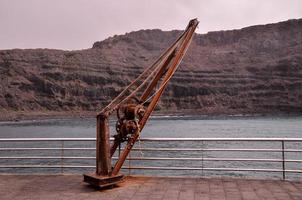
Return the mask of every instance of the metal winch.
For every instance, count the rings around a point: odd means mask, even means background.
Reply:
[[[142,118],[145,112],[145,108],[141,104],[130,102],[132,103],[128,103],[125,105],[121,105],[117,110],[117,117],[116,128],[117,134],[113,137],[120,142],[124,142],[128,140],[132,135],[139,132],[140,131],[139,122]]]

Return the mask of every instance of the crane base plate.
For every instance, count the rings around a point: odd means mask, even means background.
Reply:
[[[94,173],[90,174],[85,174],[83,175],[84,179],[84,182],[88,183],[93,186],[97,187],[102,188],[114,185],[123,181],[124,177],[124,175],[120,174],[113,176],[100,176]]]

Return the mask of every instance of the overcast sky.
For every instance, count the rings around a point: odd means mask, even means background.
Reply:
[[[111,36],[142,29],[151,29],[158,28],[163,30],[184,29],[191,18],[198,18],[200,22],[199,26],[198,33],[205,33],[209,31],[236,29],[252,25],[272,23],[295,18],[302,18],[302,0],[181,0],[82,0],[0,0],[0,49],[23,48],[50,48],[72,50],[90,48],[95,41],[99,41]]]

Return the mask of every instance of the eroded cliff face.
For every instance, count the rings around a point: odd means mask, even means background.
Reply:
[[[188,51],[179,69],[171,81],[158,107],[159,110],[180,111],[191,110],[195,113],[206,114],[265,114],[302,113],[302,19],[273,24],[256,26],[236,30],[213,32],[206,34],[196,34]],[[0,111],[4,113],[15,111],[31,112],[36,111],[96,111],[105,105],[160,55],[179,35],[180,31],[143,30],[112,37],[100,42],[96,42],[91,49],[76,51],[67,51],[46,49],[6,50],[0,51]]]

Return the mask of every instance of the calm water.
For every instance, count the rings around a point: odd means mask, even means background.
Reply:
[[[302,137],[302,117],[281,117],[277,118],[263,117],[236,117],[220,118],[190,117],[159,117],[157,118],[152,118],[145,127],[142,133],[142,137]],[[11,122],[0,122],[0,138],[37,137],[95,137],[95,121],[94,117],[89,119],[64,119],[42,120],[29,121]],[[111,128],[112,130],[115,122],[111,121]]]
[[[271,137],[302,138],[302,117],[235,117],[217,118],[195,117],[163,117],[159,118],[152,118],[147,124],[142,133],[142,137],[232,137],[236,138],[247,137]],[[51,137],[95,137],[95,119],[57,119],[53,120],[24,121],[16,122],[0,122],[0,138],[12,138],[35,137],[39,138],[44,137],[48,138]],[[192,161],[183,161],[176,160],[172,161],[131,161],[131,166],[169,166],[206,167],[212,168],[227,167],[256,168],[266,168],[281,169],[281,163],[252,162]],[[139,152],[132,152],[132,157],[187,157],[198,158],[202,157],[215,158],[229,157],[248,158],[281,159],[280,152],[273,153],[223,152],[142,152],[144,153]],[[175,148],[179,147],[184,148],[280,148],[280,143],[273,143],[233,142],[229,143],[223,142],[211,142],[207,143],[193,142],[181,142],[155,143],[141,142],[140,147],[171,147]],[[231,176],[266,177],[281,178],[281,173],[249,172],[231,172],[179,170],[181,171],[150,171],[131,170],[131,174],[168,175],[213,176]],[[0,159],[0,165],[9,164],[61,164],[62,160],[41,160],[37,159],[27,160]],[[30,155],[39,156],[59,156],[61,152],[52,151],[48,152],[42,151],[22,152],[18,151],[0,152],[0,156],[26,156]],[[11,169],[1,168],[0,172],[28,173],[61,172],[61,170],[55,169]],[[53,143],[24,143],[20,142],[13,145],[15,147],[60,147],[61,144]],[[65,151],[64,156],[95,156],[95,151]],[[93,159],[89,160],[68,160],[63,161],[66,165],[70,164],[83,165],[90,165],[94,166],[95,162]],[[66,142],[64,147],[94,147],[94,143]],[[94,169],[64,169],[64,172],[71,173],[80,173],[93,170]],[[286,153],[286,159],[302,159],[301,153]],[[302,149],[302,143],[287,143],[286,148]],[[301,164],[297,163],[287,163],[286,167],[289,169],[296,169],[301,170]],[[300,174],[287,174],[287,177],[294,178],[301,178]],[[1,142],[0,147],[8,147],[13,144]],[[113,132],[115,121],[110,121],[111,132]],[[125,167],[130,163],[126,162]],[[127,169],[124,173],[129,173]],[[139,147],[137,143],[135,147]]]

